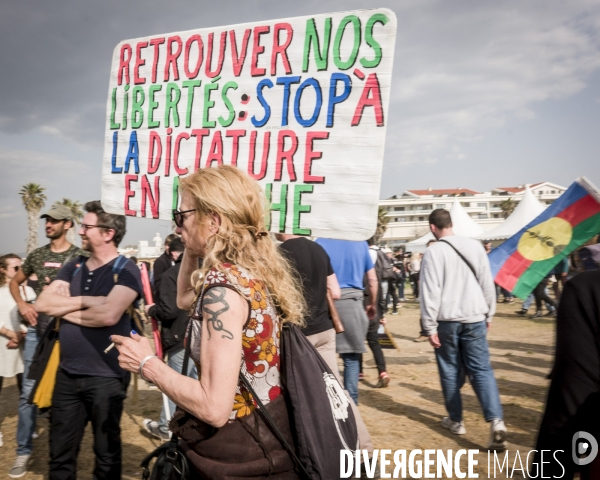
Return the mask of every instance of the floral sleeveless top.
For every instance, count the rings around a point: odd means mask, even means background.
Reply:
[[[242,295],[250,304],[250,313],[242,334],[241,370],[252,386],[259,398],[265,405],[276,398],[281,394],[280,370],[280,328],[276,309],[265,286],[259,281],[250,277],[249,273],[239,265],[223,264],[224,273],[214,268],[205,275],[202,296],[196,305],[192,319],[191,340],[191,357],[198,365],[200,361],[200,352],[202,329],[202,301],[209,288],[220,286],[233,289]],[[239,380],[229,421],[249,415],[258,405]]]

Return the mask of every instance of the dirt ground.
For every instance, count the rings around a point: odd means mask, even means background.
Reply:
[[[454,435],[440,425],[441,418],[446,415],[433,350],[428,343],[413,343],[419,331],[419,316],[417,303],[410,301],[403,303],[398,316],[388,315],[388,328],[400,350],[384,350],[391,379],[389,388],[376,390],[377,371],[370,351],[365,356],[365,381],[360,384],[359,408],[372,437],[375,448],[395,450],[428,449],[479,449],[480,453],[475,457],[480,463],[474,468],[481,478],[488,478],[488,455],[486,449],[490,427],[483,419],[480,406],[470,385],[463,387],[463,404],[467,434],[462,436]],[[525,457],[534,444],[543,409],[549,383],[546,377],[550,370],[553,356],[554,319],[550,317],[535,320],[519,317],[513,313],[520,307],[520,301],[513,304],[498,304],[498,312],[489,334],[489,342],[493,365],[501,396],[505,419],[509,432],[508,462],[512,467],[518,450],[521,457]],[[135,479],[141,476],[140,461],[146,454],[159,445],[159,441],[148,436],[141,428],[144,417],[158,419],[162,396],[158,390],[151,390],[140,380],[137,403],[133,401],[133,389],[131,385],[122,420],[123,436],[123,479]],[[8,478],[6,473],[14,461],[18,395],[14,378],[6,382],[0,397],[0,430],[4,435],[4,447],[0,448],[0,478]],[[34,441],[34,452],[25,480],[47,478],[48,446],[48,420],[43,418],[38,421],[39,438]],[[90,479],[94,459],[89,425],[79,455],[79,478]],[[512,478],[524,478],[516,469]],[[506,478],[505,474],[497,472],[496,478]],[[490,477],[494,478],[492,456]]]

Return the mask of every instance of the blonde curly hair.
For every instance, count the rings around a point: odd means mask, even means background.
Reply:
[[[201,225],[211,213],[219,215],[221,222],[217,234],[207,239],[207,250],[202,267],[193,274],[192,281],[198,296],[202,287],[202,280],[208,271],[213,268],[224,272],[223,263],[237,264],[246,269],[251,275],[266,286],[273,301],[280,309],[282,323],[288,322],[304,327],[304,314],[307,308],[302,290],[302,285],[294,268],[276,246],[266,231],[265,220],[268,209],[265,195],[259,184],[237,168],[229,166],[220,166],[216,168],[203,168],[180,180],[180,192],[189,194],[196,209],[196,221]]]

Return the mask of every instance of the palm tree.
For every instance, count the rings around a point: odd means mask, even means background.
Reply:
[[[512,214],[517,205],[517,202],[511,198],[509,198],[499,203],[499,206],[502,212],[505,219]]]
[[[74,220],[73,227],[67,233],[66,240],[75,245],[76,240],[75,225],[80,224],[83,217],[82,205],[77,201],[73,201],[67,198],[64,198],[60,201],[56,201],[53,205],[60,205],[68,207],[71,211]]]
[[[390,217],[387,217],[387,210],[383,207],[379,207],[378,211],[376,232],[373,237],[375,244],[377,244],[384,234],[387,228],[387,226],[390,220]]]
[[[42,192],[46,189],[38,184],[32,183],[28,183],[22,187],[19,193],[21,195],[23,204],[28,214],[28,236],[26,253],[28,254],[38,247],[39,212],[45,206],[46,195]]]

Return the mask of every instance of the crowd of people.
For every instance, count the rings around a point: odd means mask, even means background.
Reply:
[[[53,480],[77,478],[77,457],[85,426],[92,423],[95,459],[93,478],[121,479],[122,459],[120,420],[132,372],[166,395],[159,419],[145,418],[143,429],[165,442],[175,433],[193,469],[191,478],[218,478],[225,476],[299,478],[294,454],[282,443],[240,427],[254,421],[259,405],[283,420],[283,436],[293,441],[282,376],[282,328],[298,326],[342,387],[355,419],[360,448],[372,454],[374,445],[358,408],[363,355],[370,347],[379,374],[375,388],[386,388],[391,381],[377,333],[389,314],[396,315],[412,285],[412,300],[420,303],[421,335],[414,341],[428,341],[434,348],[447,415],[440,424],[456,435],[466,434],[460,391],[468,376],[490,427],[489,449],[505,450],[508,434],[486,340],[500,295],[513,304],[513,295],[493,283],[488,258],[491,244],[454,235],[448,210],[435,209],[428,219],[434,238],[422,254],[379,248],[373,238],[367,242],[307,238],[289,234],[269,235],[265,228],[265,198],[258,184],[232,166],[200,170],[181,181],[181,206],[172,213],[177,230],[166,238],[164,252],[151,267],[153,301],[145,298],[137,259],[120,256],[117,249],[126,232],[126,217],[105,212],[99,201],[87,202],[79,231],[83,248],[70,244],[65,235],[76,225],[70,209],[56,205],[42,215],[49,243],[29,253],[24,261],[13,253],[0,257],[0,394],[4,377],[17,377],[19,395],[16,457],[8,472],[10,478],[24,477],[31,457],[39,412],[34,398],[43,372],[44,349],[53,331],[60,337],[60,358],[51,400],[49,478]],[[542,315],[543,303],[561,326],[572,313],[575,288],[568,261],[560,263],[536,288],[517,313],[524,315],[535,299],[537,317]],[[159,320],[163,357],[156,356],[135,311]],[[559,362],[559,351],[550,396],[560,397],[556,385],[570,369]],[[599,391],[597,371],[591,385],[579,389],[581,404],[589,400],[587,394]],[[594,248],[575,263],[593,265]],[[597,361],[598,353],[591,344],[586,353]],[[548,409],[560,410],[564,404],[549,401]],[[593,319],[595,304],[582,313]],[[580,322],[597,337],[597,327]],[[547,412],[543,426],[554,425]],[[553,278],[553,299],[546,290]],[[339,372],[338,355],[344,368]],[[332,321],[339,316],[341,327]]]

